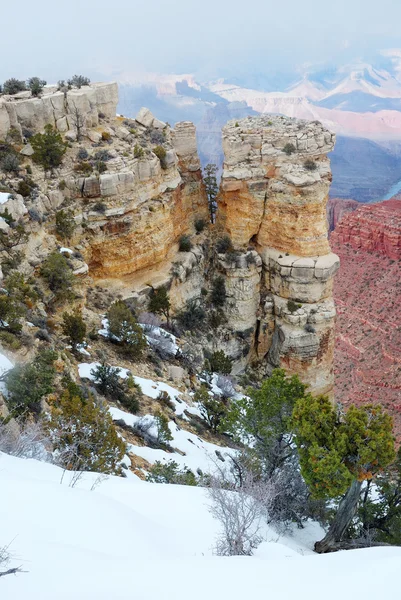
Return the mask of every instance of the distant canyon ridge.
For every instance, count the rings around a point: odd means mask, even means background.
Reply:
[[[285,89],[272,89],[266,78],[249,75],[247,79],[221,80],[200,84],[193,75],[157,75],[147,74],[145,78],[139,78],[126,74],[121,77],[119,111],[126,116],[136,115],[141,106],[147,106],[161,118],[171,123],[185,119],[192,120],[196,124],[199,155],[203,166],[210,162],[215,163],[221,168],[223,161],[221,129],[229,120],[269,113],[321,122],[329,129],[337,133],[337,142],[334,151],[330,155],[333,177],[330,198],[352,199],[365,204],[388,199],[401,190],[401,80],[398,69],[390,70],[376,69],[367,63],[342,67],[335,73],[306,74]]]

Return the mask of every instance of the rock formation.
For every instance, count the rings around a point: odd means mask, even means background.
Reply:
[[[401,330],[400,326],[401,312],[399,300],[401,289],[401,265],[398,242],[401,234],[401,222],[400,217],[401,201],[390,201],[371,205],[360,206],[354,213],[345,215],[330,239],[334,251],[340,256],[341,264],[334,286],[334,296],[337,309],[335,353],[334,357],[335,381],[335,395],[337,400],[346,406],[350,404],[381,403],[393,415],[396,435],[400,440],[401,430]]]
[[[248,305],[249,317],[246,321],[247,328],[253,335],[253,357],[271,366],[281,366],[294,373],[298,373],[310,386],[314,393],[332,393],[333,385],[332,361],[334,346],[334,326],[335,310],[332,295],[332,279],[339,266],[338,257],[330,252],[327,235],[326,206],[331,175],[327,153],[333,149],[335,137],[320,124],[280,117],[253,117],[230,123],[223,128],[224,168],[219,198],[218,227],[229,235],[240,258],[235,263],[241,262],[241,269],[231,274],[229,289],[233,291],[239,310],[229,316],[229,326],[236,330],[240,327]],[[258,274],[258,262],[251,258],[250,250],[256,250],[263,265]]]
[[[383,202],[371,205],[362,205],[355,211],[340,222],[336,230],[333,234],[333,239],[340,244],[348,244],[356,250],[361,249],[370,252],[377,252],[391,259],[400,260],[401,256],[401,200],[389,200]]]
[[[358,201],[350,199],[334,198],[329,198],[327,205],[327,216],[329,232],[333,232],[337,225],[341,220],[344,215],[354,211],[361,205]]]
[[[99,117],[114,118],[118,101],[118,88],[116,83],[93,83],[93,84],[64,92],[57,90],[57,86],[45,86],[42,97],[32,98],[28,90],[12,96],[1,96],[0,101],[0,139],[5,139],[11,128],[24,135],[26,130],[33,132],[41,131],[49,123],[61,132],[75,129],[74,120],[74,111],[78,109],[85,122],[85,127],[89,129],[99,125]]]

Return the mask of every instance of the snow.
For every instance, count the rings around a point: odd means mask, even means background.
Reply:
[[[60,253],[67,253],[71,255],[73,254],[73,250],[72,250],[69,248],[61,247],[59,250]]]
[[[178,353],[179,347],[176,341],[176,337],[172,334],[166,331],[159,327],[153,326],[146,324],[140,324],[144,331],[145,337],[149,344],[155,347],[160,347],[167,355],[174,356]]]
[[[10,197],[10,193],[8,192],[0,192],[0,204],[3,204],[8,201]]]
[[[0,353],[0,376],[2,375],[9,370],[13,368],[13,364],[4,354]]]
[[[184,411],[186,411],[196,415],[200,415],[198,408],[187,404],[181,397],[181,392],[175,388],[163,382],[157,382],[153,380],[140,377],[132,374],[135,383],[139,384],[143,393],[153,399],[156,399],[161,391],[167,392],[175,406],[175,411],[176,415],[185,418]],[[91,370],[96,368],[100,363],[95,362],[91,363],[82,363],[78,365],[79,374],[81,378],[94,379],[90,372]],[[117,367],[120,371],[119,376],[124,379],[130,374],[130,371],[121,367]]]
[[[60,484],[61,470],[53,465],[15,458],[0,453],[0,512],[2,516],[1,543],[8,544],[15,557],[10,566],[21,565],[25,573],[1,578],[1,600],[29,599],[34,600],[124,600],[131,598],[142,600],[223,600],[242,600],[260,597],[305,600],[350,600],[363,594],[367,600],[397,597],[401,559],[401,548],[387,547],[352,551],[320,556],[311,553],[312,543],[323,534],[316,524],[311,523],[304,529],[282,537],[266,526],[264,533],[265,540],[252,557],[224,558],[213,556],[212,549],[219,527],[208,511],[206,492],[200,488],[146,483],[139,480],[110,477],[93,491],[89,491],[97,475],[87,473],[74,489]]]
[[[225,456],[229,452],[234,454],[235,451],[227,447],[217,445],[206,441],[194,434],[186,430],[182,429],[173,421],[169,421],[169,429],[173,437],[169,444],[172,448],[180,450],[177,452],[167,452],[161,449],[154,449],[147,446],[137,446],[129,443],[127,451],[143,458],[152,464],[157,461],[164,463],[173,460],[182,468],[187,467],[195,472],[200,468],[204,474],[215,470],[215,462],[219,461],[217,453]],[[110,412],[112,416],[113,420],[122,420],[128,425],[132,426],[141,419],[154,423],[154,417],[151,415],[140,416],[134,415],[110,406]],[[153,425],[149,431],[152,434],[157,435],[156,425]]]

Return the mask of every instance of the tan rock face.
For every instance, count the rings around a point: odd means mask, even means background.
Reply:
[[[247,273],[233,269],[226,288],[235,290],[237,310],[228,311],[229,325],[241,332],[243,320],[254,331],[254,341],[250,356],[270,368],[280,366],[300,375],[314,393],[333,394],[333,362],[335,309],[332,299],[332,279],[339,266],[339,258],[330,252],[327,234],[326,205],[331,177],[329,162],[326,154],[334,148],[335,137],[320,124],[274,116],[246,118],[236,123],[232,121],[223,128],[224,168],[219,197],[218,225],[229,234],[237,251],[243,251],[242,258],[250,254],[244,251],[250,246],[256,250],[263,263],[259,270],[249,261],[244,267]]]
[[[201,175],[199,159],[196,150],[195,126],[186,122],[177,124],[171,135],[173,148],[169,150],[170,162],[166,164],[166,169],[161,168],[159,159],[153,154],[135,161],[131,172],[108,173],[97,178],[91,177],[79,181],[78,189],[83,191],[84,196],[92,199],[98,196],[114,204],[102,216],[90,212],[87,217],[94,235],[86,254],[90,274],[97,278],[118,278],[131,275],[136,272],[151,268],[165,260],[181,236],[194,231],[194,221],[198,218],[208,219],[207,201]],[[144,120],[154,118],[149,111],[142,110],[140,118]]]
[[[223,128],[223,146],[225,158],[219,205],[219,219],[231,237],[235,247],[244,248],[251,242],[261,248],[269,247],[301,256],[311,256],[329,251],[325,213],[331,175],[327,153],[333,149],[336,137],[319,124],[279,117],[245,118],[237,123],[231,122]]]
[[[118,89],[116,83],[94,83],[89,86],[84,86],[80,89],[72,89],[65,94],[60,91],[52,90],[38,98],[29,97],[29,92],[23,97],[19,99],[14,96],[5,96],[0,101],[0,139],[5,139],[10,128],[14,127],[21,132],[23,127],[36,131],[44,130],[45,125],[50,124],[62,132],[69,130],[74,130],[74,121],[73,114],[75,109],[79,110],[87,128],[94,127],[99,124],[99,113],[108,118],[114,118],[118,101]]]

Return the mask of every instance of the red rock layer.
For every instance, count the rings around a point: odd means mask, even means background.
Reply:
[[[332,250],[340,256],[340,269],[334,281],[334,297],[337,309],[336,341],[334,361],[335,383],[335,399],[346,406],[350,404],[381,403],[393,415],[397,439],[401,440],[401,253],[396,260],[389,257],[397,254],[397,234],[391,229],[391,245],[384,233],[383,218],[388,227],[400,220],[399,208],[401,204],[396,205],[386,202],[381,205],[362,207],[363,236],[358,232],[356,241],[352,236],[356,213],[345,216],[339,227],[342,233],[333,233],[331,239]],[[379,247],[382,253],[369,251],[366,247]],[[383,254],[388,251],[389,256]]]
[[[389,200],[381,203],[360,206],[360,207],[341,221],[337,226],[331,237],[331,243],[348,244],[356,250],[361,249],[370,252],[377,252],[390,258],[396,260],[401,259],[401,200]]]
[[[355,200],[350,199],[334,198],[329,198],[326,208],[327,212],[327,218],[330,232],[334,230],[339,222],[345,214],[352,212],[357,209],[361,204]]]

